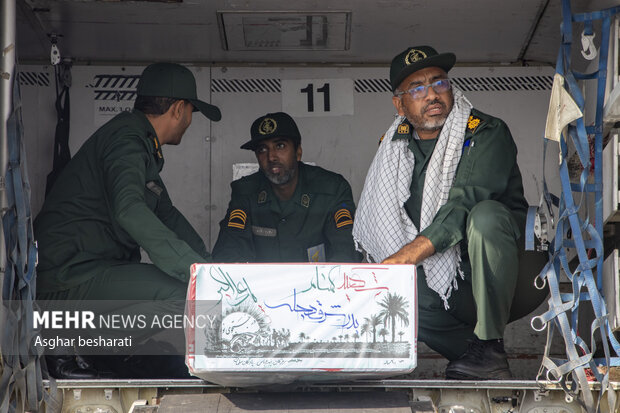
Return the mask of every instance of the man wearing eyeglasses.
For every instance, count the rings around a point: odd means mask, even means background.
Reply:
[[[463,93],[452,84],[447,74],[457,61],[453,53],[440,54],[429,45],[407,48],[393,59],[390,71],[393,104],[399,115],[385,134],[368,173],[356,215],[353,233],[355,239],[372,260],[389,264],[415,264],[418,272],[418,339],[450,360],[445,374],[448,379],[507,379],[511,377],[503,340],[505,324],[532,312],[547,295],[532,288],[532,281],[544,263],[544,255],[528,253],[529,266],[520,265],[524,255],[522,238],[527,210],[521,176],[517,163],[517,148],[504,121],[474,109]]]

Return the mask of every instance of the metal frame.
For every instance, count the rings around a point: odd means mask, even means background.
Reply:
[[[293,385],[298,388],[315,389],[333,388],[344,389],[374,388],[445,389],[500,389],[523,390],[563,390],[558,383],[548,381],[516,380],[488,381],[429,380],[388,379],[384,380],[361,380],[353,382],[316,383],[312,384],[297,383]],[[232,388],[218,385],[199,379],[135,379],[122,380],[108,379],[100,379],[98,380],[56,380],[56,385],[58,389],[75,388],[203,388],[228,390]],[[591,390],[600,390],[600,382],[589,382]],[[620,382],[611,382],[611,388],[620,389]],[[50,388],[49,380],[43,380],[43,387]],[[245,392],[253,389],[244,389]],[[260,391],[260,387],[254,390]]]
[[[2,168],[2,173],[0,173],[0,213],[4,214],[4,212],[8,206],[6,194],[6,188],[4,175],[8,165],[7,126],[7,122],[12,109],[12,92],[13,76],[15,75],[16,49],[16,5],[15,0],[1,0],[1,15],[2,36],[0,45],[2,50],[2,65],[0,69],[0,111],[2,118],[2,123],[0,126],[0,165]],[[0,235],[0,285],[2,284],[6,258],[6,250],[4,237]]]

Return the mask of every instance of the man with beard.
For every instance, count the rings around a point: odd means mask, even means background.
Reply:
[[[368,173],[360,201],[353,232],[355,239],[372,260],[386,264],[415,264],[417,269],[419,339],[450,360],[445,374],[448,379],[507,379],[511,377],[503,340],[505,324],[531,312],[541,303],[547,293],[534,289],[533,279],[545,263],[545,254],[525,253],[523,237],[528,205],[524,197],[521,175],[517,163],[517,149],[509,130],[502,120],[476,110],[450,80],[447,73],[457,60],[453,53],[438,54],[432,47],[420,46],[406,49],[392,60],[390,72],[393,104],[399,115],[384,136]]]
[[[294,120],[287,113],[277,112],[264,115],[254,121],[251,127],[251,139],[240,148],[255,151],[260,171],[232,182],[232,195],[225,218],[221,221],[218,239],[213,249],[213,260],[219,262],[359,262],[359,255],[355,250],[351,233],[355,208],[350,185],[341,175],[302,162],[301,136]]]

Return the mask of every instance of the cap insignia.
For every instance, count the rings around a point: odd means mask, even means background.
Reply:
[[[334,215],[336,226],[338,228],[353,224],[353,220],[351,214],[349,210],[345,208],[342,208],[337,211]]]
[[[258,128],[259,133],[262,135],[267,135],[272,133],[276,130],[277,126],[277,124],[275,120],[271,118],[265,118],[260,124]]]
[[[427,54],[422,51],[417,49],[411,49],[407,54],[405,57],[405,64],[410,65],[420,60],[427,58]]]
[[[235,209],[230,212],[228,223],[228,227],[243,229],[245,229],[246,222],[247,218],[247,214],[243,210],[239,209]]]

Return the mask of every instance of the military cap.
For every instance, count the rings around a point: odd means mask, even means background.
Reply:
[[[417,46],[410,47],[396,56],[392,61],[390,69],[390,81],[393,92],[407,76],[421,69],[429,67],[438,67],[447,72],[453,67],[456,61],[456,56],[452,53],[444,53],[440,54],[433,48],[429,46]]]
[[[146,67],[143,71],[137,86],[137,95],[143,96],[164,97],[188,100],[194,107],[194,111],[199,111],[208,118],[214,121],[219,121],[221,118],[221,113],[218,107],[197,99],[196,81],[191,71],[187,68],[181,65],[172,63],[155,63]]]
[[[301,140],[301,136],[296,124],[291,116],[283,112],[277,112],[275,113],[269,113],[256,119],[253,123],[250,130],[251,136],[250,140],[241,146],[242,149],[254,150],[259,143],[264,140],[277,137],[282,138],[288,138],[299,144]]]

